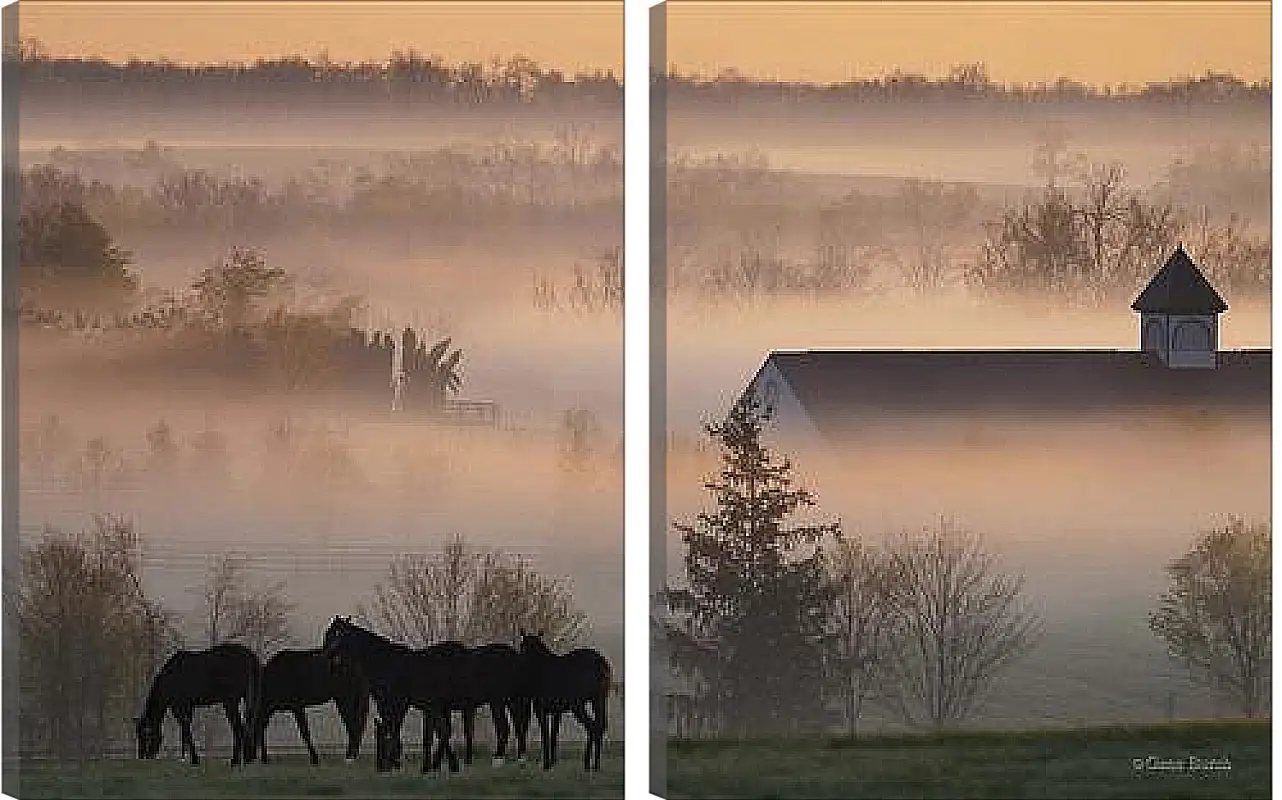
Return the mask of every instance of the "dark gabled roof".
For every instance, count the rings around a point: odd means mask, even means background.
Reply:
[[[1228,306],[1181,246],[1170,257],[1132,304],[1132,309],[1139,312],[1169,314],[1196,314],[1221,313],[1227,310]]]
[[[1271,350],[1220,351],[1216,369],[1173,369],[1163,365],[1155,355],[1136,351],[1096,350],[977,350],[884,351],[808,351],[774,352],[769,355],[820,434],[829,435],[858,424],[870,412],[914,414],[989,413],[1022,415],[1096,413],[1146,408],[1219,409],[1271,412]]]

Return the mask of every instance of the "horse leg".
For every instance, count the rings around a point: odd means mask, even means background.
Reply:
[[[173,713],[179,724],[182,746],[189,755],[192,766],[198,766],[199,759],[191,729],[193,711],[189,708],[175,709]]]
[[[451,734],[450,713],[447,709],[439,709],[429,707],[424,709],[423,753],[424,757],[422,769],[423,773],[439,770],[443,759],[448,751],[452,771],[457,771],[457,761],[449,745],[449,739]],[[434,737],[439,739],[440,743],[433,752],[432,745]]]
[[[587,714],[587,702],[580,702],[571,707],[572,714],[584,729],[587,735],[587,739],[583,758],[585,771],[591,771],[594,752],[597,740],[597,732],[599,723]]]
[[[251,749],[256,751],[260,763],[266,764],[268,759],[266,744],[266,728],[270,717],[270,713],[264,705],[260,715],[254,717],[253,726],[254,738],[251,744]]]
[[[256,706],[252,697],[246,697],[245,702],[245,710],[243,718],[243,725],[244,737],[243,748],[244,754],[243,759],[246,764],[252,763],[258,755],[259,748],[258,743],[258,730],[260,706]]]
[[[558,741],[561,719],[563,711],[559,708],[552,712],[549,725],[550,735],[550,758],[547,767],[548,769],[555,765],[557,758]]]
[[[462,709],[463,726],[465,747],[464,763],[470,766],[473,760],[474,732],[476,706],[471,704],[465,704]]]
[[[549,723],[550,715],[543,710],[536,708],[534,712],[537,717],[540,731],[540,738],[543,768],[548,769],[551,767]]]
[[[450,772],[455,773],[459,772],[459,762],[451,746],[451,718],[449,713],[445,712],[438,718],[440,745],[441,750],[448,759]],[[440,764],[440,758],[438,754],[437,763],[438,769]]]
[[[431,769],[441,769],[441,760],[432,756],[432,739],[440,728],[436,721],[436,715],[428,709],[423,709],[423,772],[427,772]]]
[[[591,700],[592,706],[592,717],[595,727],[596,746],[594,760],[594,770],[599,772],[606,727],[605,716],[607,712],[606,705],[609,701],[608,695],[595,697]]]
[[[311,764],[315,766],[319,764],[319,758],[310,735],[310,731],[305,708],[300,706],[293,709],[293,713],[298,730],[307,747]]]
[[[495,751],[492,755],[492,764],[496,766],[502,765],[505,761],[510,731],[509,726],[506,703],[500,700],[495,700],[490,703],[491,716],[496,736]]]
[[[509,701],[509,709],[516,738],[517,761],[521,764],[525,763],[529,728],[532,708],[531,703],[527,698],[517,698]]]
[[[601,768],[601,764],[606,728],[604,704],[608,702],[608,698],[602,698],[598,700],[600,707],[597,707],[597,703],[594,703],[593,713],[597,724],[596,729],[597,740],[596,749],[594,760],[594,770],[599,772]]]
[[[402,765],[402,749],[401,732],[408,709],[407,705],[398,705],[393,710],[392,716],[388,718],[387,738],[388,742],[389,766],[393,769],[399,770]]]
[[[225,714],[232,732],[233,742],[233,753],[230,766],[236,766],[241,764],[245,746],[245,733],[240,713],[238,701],[230,700],[223,703]]]
[[[346,709],[342,716],[348,735],[348,745],[345,759],[351,761],[358,759],[361,740],[367,723],[368,711],[368,696],[345,704]]]

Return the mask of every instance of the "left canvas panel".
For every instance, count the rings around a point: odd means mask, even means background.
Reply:
[[[6,430],[4,792],[19,797],[399,794],[621,796],[623,648],[623,2],[536,3],[24,3],[5,10],[5,330]],[[431,774],[459,772],[447,786]]]

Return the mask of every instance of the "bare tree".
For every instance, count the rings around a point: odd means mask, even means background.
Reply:
[[[248,575],[250,562],[245,556],[221,553],[211,559],[204,584],[197,588],[201,595],[201,603],[197,612],[202,639],[207,647],[229,642],[241,643],[253,651],[264,660],[270,651],[288,644],[292,639],[290,619],[294,606],[285,599],[283,582],[256,584]],[[211,725],[206,716],[200,723],[201,738],[206,749],[213,747],[215,731],[223,728]]]
[[[19,454],[20,464],[42,474],[46,474],[71,452],[73,437],[63,420],[57,414],[48,414],[33,428],[23,431],[19,446]]]
[[[179,454],[179,450],[171,427],[166,420],[161,418],[154,427],[147,432],[146,437],[148,448],[148,468],[153,474],[161,476],[172,476],[177,466]]]
[[[591,466],[594,457],[598,451],[602,434],[601,426],[595,414],[589,409],[567,409],[562,416],[562,423],[559,431],[561,463],[563,469],[573,472],[580,472]]]
[[[212,420],[207,419],[205,429],[191,437],[190,446],[192,455],[191,462],[196,471],[201,477],[211,480],[226,480],[230,473],[230,458],[228,450],[228,437],[211,424]]]
[[[946,285],[952,276],[953,260],[947,239],[967,222],[980,201],[973,187],[962,185],[949,185],[941,182],[909,179],[902,185],[897,201],[906,219],[915,256],[911,258],[906,272],[908,284],[918,291],[937,290]]]
[[[1058,180],[1072,171],[1074,166],[1080,163],[1080,157],[1072,153],[1069,146],[1070,137],[1066,128],[1059,125],[1050,125],[1040,132],[1034,148],[1032,167],[1034,174],[1044,177],[1047,182],[1047,190],[1053,193],[1059,186]]]
[[[498,551],[482,552],[469,547],[461,536],[455,536],[437,554],[402,554],[390,564],[388,578],[377,586],[370,605],[360,609],[360,615],[393,637],[422,646],[445,640],[456,640],[470,645],[513,640],[521,628],[540,630],[554,647],[572,646],[586,631],[586,616],[575,607],[570,590],[560,581],[540,574],[527,561]]]
[[[72,535],[49,527],[39,543],[23,549],[16,574],[6,573],[5,610],[17,629],[21,687],[19,709],[25,746],[63,758],[102,755],[108,748],[127,739],[129,733],[126,722],[137,710],[148,684],[163,661],[180,642],[172,615],[144,593],[139,576],[140,558],[138,533],[129,521],[116,517],[94,516],[90,530]]]
[[[209,646],[226,642],[238,642],[252,649],[261,657],[266,657],[271,650],[288,644],[293,638],[290,619],[295,607],[285,598],[283,581],[259,584],[249,577],[250,561],[245,555],[221,554],[211,559],[205,582],[200,588],[202,602],[199,610],[202,638]]]
[[[889,571],[886,559],[859,539],[843,539],[835,544],[827,555],[829,575],[833,585],[833,607],[831,617],[834,632],[828,657],[830,672],[843,703],[848,735],[853,738],[857,735],[859,718],[866,700],[875,689],[887,655],[894,616],[889,594]]]
[[[1150,629],[1167,645],[1171,657],[1186,666],[1195,680],[1233,700],[1244,715],[1252,718],[1260,711],[1271,666],[1271,525],[1268,521],[1249,525],[1240,518],[1233,518],[1224,526],[1199,535],[1190,551],[1168,565],[1169,586],[1149,620]]]
[[[1239,215],[1230,213],[1224,223],[1216,223],[1208,208],[1204,206],[1188,216],[1183,233],[1186,246],[1192,256],[1203,268],[1212,282],[1226,292],[1253,293],[1267,293],[1271,284],[1271,243],[1269,238],[1250,235]]]
[[[1057,184],[1062,172],[1059,167],[1040,200],[1006,210],[1000,220],[985,224],[986,238],[969,278],[972,284],[991,289],[1023,291],[1057,291],[1068,297],[1096,304],[1117,294],[1134,292],[1174,243],[1180,225],[1171,205],[1146,201],[1142,192],[1124,187],[1125,172],[1119,163],[1091,164],[1081,161],[1074,174],[1077,182],[1068,188]]]
[[[1033,647],[1041,634],[1041,619],[1025,606],[1022,578],[1001,572],[997,557],[987,551],[982,537],[943,519],[915,536],[908,531],[893,539],[888,549],[889,590],[886,598],[892,610],[893,643],[884,662],[884,688],[876,698],[907,724],[941,729],[964,720],[976,710],[999,674]]]
[[[126,476],[127,466],[122,450],[113,445],[102,435],[91,439],[86,443],[85,450],[76,464],[71,477],[76,486],[84,491],[93,492],[116,485]]]

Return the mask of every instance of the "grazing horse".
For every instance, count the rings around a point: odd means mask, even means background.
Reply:
[[[250,725],[261,687],[262,667],[256,655],[243,645],[228,643],[200,651],[180,650],[166,661],[153,681],[141,716],[135,719],[139,759],[151,759],[157,757],[162,741],[162,721],[169,711],[180,725],[183,750],[190,754],[191,765],[198,765],[199,759],[192,735],[191,726],[194,708],[221,703],[233,733],[233,766],[254,760],[253,741]],[[244,719],[239,708],[243,700],[245,707]]]
[[[604,735],[607,725],[607,705],[611,682],[611,669],[607,660],[596,649],[580,648],[563,655],[553,654],[540,635],[522,632],[520,652],[525,661],[529,692],[532,698],[534,715],[538,718],[542,743],[544,769],[550,769],[555,763],[561,716],[566,711],[571,712],[589,734],[584,754],[584,769],[599,771]],[[589,702],[593,707],[593,715],[586,713]]]
[[[461,645],[437,645],[419,650],[389,640],[342,617],[335,617],[324,635],[324,651],[328,657],[355,664],[367,678],[380,720],[386,723],[388,736],[399,750],[399,733],[406,714],[411,707],[420,709],[424,712],[423,771],[439,769],[443,758],[448,758],[451,773],[459,770],[458,760],[450,746],[450,708],[457,706],[464,692],[459,689],[464,673],[465,654]],[[431,750],[434,733],[441,743],[433,757]]]
[[[263,669],[263,681],[253,727],[262,763],[267,763],[266,729],[272,716],[279,711],[292,711],[299,732],[307,747],[312,765],[319,764],[319,758],[311,737],[306,714],[306,707],[334,702],[348,735],[346,760],[358,758],[361,740],[364,734],[369,710],[369,687],[361,673],[350,665],[336,664],[319,649],[306,650],[282,650],[269,659]]]

